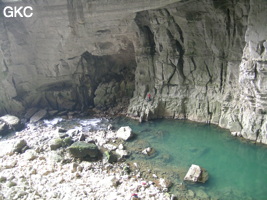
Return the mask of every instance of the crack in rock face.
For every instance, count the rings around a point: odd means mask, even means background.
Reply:
[[[0,15],[0,113],[24,114],[29,108],[35,107],[42,109],[63,111],[86,110],[93,108],[104,111],[114,107],[123,107],[128,109],[127,114],[142,121],[163,117],[168,117],[212,123],[228,129],[235,135],[263,143],[267,143],[266,117],[267,95],[266,86],[267,42],[266,17],[267,3],[263,0],[234,0],[183,1],[177,0],[160,1],[138,0],[134,2],[127,0],[122,5],[118,0],[110,1],[62,1],[13,1],[1,0],[0,4],[1,12],[6,5],[32,6],[34,15],[30,18],[6,18]],[[148,93],[151,98],[147,101]]]

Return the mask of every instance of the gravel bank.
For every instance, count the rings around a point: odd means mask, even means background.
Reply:
[[[104,158],[94,162],[90,162],[74,158],[69,154],[66,147],[61,147],[51,151],[51,142],[62,135],[57,127],[53,124],[48,126],[41,122],[40,123],[30,124],[23,130],[7,138],[2,138],[0,142],[0,200],[5,199],[9,200],[18,199],[33,200],[62,199],[66,200],[83,199],[123,200],[128,199],[176,199],[166,192],[167,188],[159,187],[154,182],[145,180],[139,175],[139,169],[136,163],[134,170],[129,170],[128,164],[124,161],[123,156],[116,163],[108,163]],[[94,141],[103,152],[103,146],[110,147],[123,150],[123,141],[117,138],[115,132],[111,130],[83,131],[80,128],[65,132],[75,141],[82,139],[86,141]],[[164,180],[159,178],[159,182],[164,183]]]

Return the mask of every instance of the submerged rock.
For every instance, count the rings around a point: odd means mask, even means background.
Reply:
[[[204,168],[201,168],[202,174],[201,172],[201,176],[198,181],[198,182],[205,183],[208,179],[209,178],[208,173]]]
[[[163,188],[170,188],[172,186],[172,182],[170,180],[162,178],[160,178],[159,181],[159,185]]]
[[[186,195],[190,198],[194,198],[195,197],[195,193],[191,190],[188,190],[187,192],[188,194]]]
[[[201,189],[196,191],[196,196],[200,198],[201,199],[209,199],[209,198],[208,194],[203,190]],[[231,197],[234,199],[236,198]]]
[[[142,154],[150,156],[151,155],[155,153],[155,149],[150,147],[146,148],[142,151]]]
[[[85,157],[90,159],[94,159],[99,157],[100,156],[100,152],[98,148],[95,144],[91,143],[81,142],[83,141],[79,141],[74,143],[73,143],[68,149],[71,155],[76,158],[85,158]]]
[[[117,137],[122,139],[126,141],[132,137],[133,137],[132,129],[128,126],[124,126],[126,127],[122,127],[117,131],[116,135]]]
[[[204,169],[197,165],[192,164],[187,173],[185,177],[184,176],[184,180],[194,182],[200,182],[205,183],[208,179],[208,174],[205,169]]]

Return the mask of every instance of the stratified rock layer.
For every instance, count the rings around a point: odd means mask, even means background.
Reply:
[[[109,0],[105,1],[58,0],[54,1],[23,1],[15,5],[32,5],[34,14],[32,18],[5,18],[0,15],[0,94],[0,113],[20,113],[31,107],[44,108],[48,110],[85,110],[91,107],[105,110],[131,99],[128,111],[129,116],[136,117],[141,121],[161,117],[184,118],[196,121],[213,123],[230,130],[233,134],[267,144],[267,121],[266,117],[267,101],[266,79],[267,51],[267,2],[263,0],[202,0],[198,1],[186,0],[151,1],[147,0],[129,1]],[[148,93],[151,94],[151,101],[144,100]],[[11,5],[4,1],[0,6]]]

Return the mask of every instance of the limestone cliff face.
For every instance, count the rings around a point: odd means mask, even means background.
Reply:
[[[104,110],[127,99],[131,98],[128,110],[129,115],[144,120],[162,117],[185,118],[196,121],[213,123],[229,129],[235,134],[267,144],[267,121],[266,117],[267,95],[265,76],[267,43],[267,4],[265,0],[197,0],[170,0],[166,1],[156,0],[152,1],[146,0],[110,0],[104,1],[66,0],[44,1],[39,0],[10,3],[3,1],[0,6],[19,4],[33,6],[34,14],[32,18],[5,18],[0,15],[0,85],[0,112],[21,112],[30,107],[42,107],[52,110],[85,110],[89,107],[96,107]],[[152,101],[148,102],[144,99],[148,93],[152,93]]]
[[[113,98],[114,95],[126,96],[126,92],[131,98],[134,88],[134,74],[136,66],[133,42],[126,36],[134,34],[128,31],[127,24],[134,15],[132,13],[124,12],[120,13],[115,10],[116,0],[114,5],[107,2],[102,4],[95,1],[55,0],[57,1],[31,1],[19,3],[2,3],[2,8],[7,5],[29,5],[33,6],[33,17],[29,18],[5,18],[1,15],[0,22],[0,28],[1,32],[0,36],[1,54],[1,84],[3,85],[1,93],[2,111],[13,112],[18,112],[26,108],[33,107],[41,107],[60,110],[84,110],[90,106],[98,106],[105,109],[105,107],[114,105],[120,98]],[[110,82],[114,83],[108,87],[106,86]]]
[[[267,144],[266,119],[266,102],[267,98],[265,77],[267,33],[265,24],[267,24],[266,1],[251,1],[243,0],[241,1],[185,1],[160,9],[137,13],[135,20],[139,28],[140,42],[136,52],[137,63],[135,96],[131,101],[128,112],[142,120],[163,117],[170,117],[205,122],[210,122],[229,129],[233,134]],[[151,93],[154,98],[151,102],[144,101],[147,93]]]
[[[226,1],[224,3],[217,1],[197,1],[191,2],[189,1],[168,6],[162,9],[138,13],[135,19],[140,31],[140,38],[149,38],[147,40],[143,39],[138,48],[144,51],[137,54],[136,87],[135,96],[132,100],[129,111],[145,119],[165,116],[177,118],[185,118],[197,121],[214,123],[227,128],[241,130],[241,120],[239,117],[241,106],[240,98],[239,67],[241,61],[243,49],[245,45],[245,35],[247,28],[249,13],[249,1],[243,1],[234,2]],[[153,94],[153,102],[146,103],[143,100],[148,92]]]

